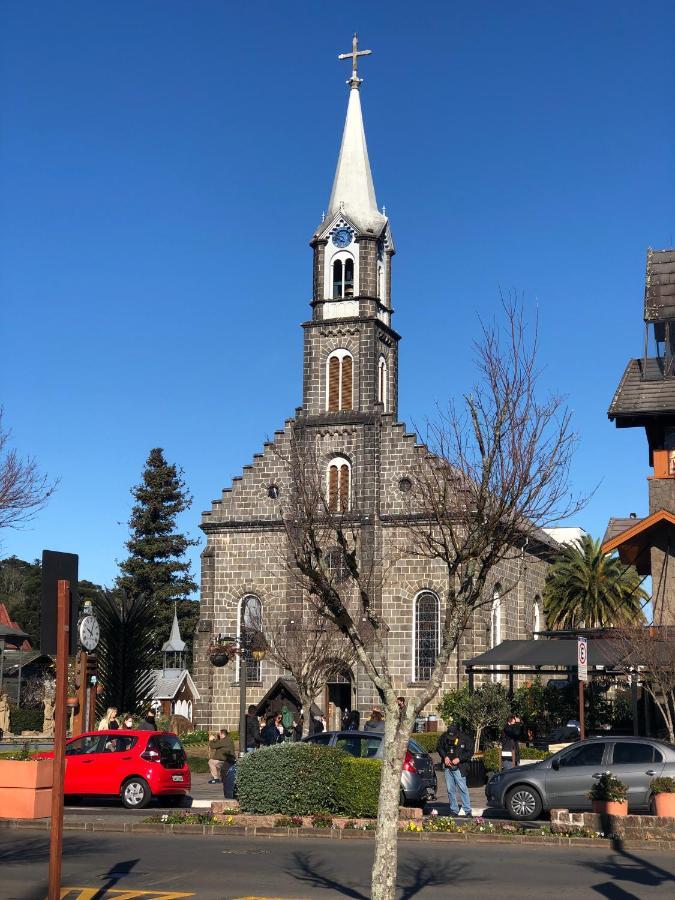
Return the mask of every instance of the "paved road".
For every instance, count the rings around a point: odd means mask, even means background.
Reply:
[[[72,900],[168,900],[192,896],[197,900],[232,900],[236,898],[322,898],[343,897],[367,900],[373,848],[370,842],[317,839],[251,839],[237,836],[139,835],[70,833],[64,838],[63,899]],[[500,900],[537,900],[549,896],[564,896],[566,900],[601,898],[616,900],[673,897],[675,890],[675,857],[671,854],[653,851],[619,851],[591,848],[564,848],[527,845],[419,843],[400,841],[399,882],[401,900],[446,898]],[[0,831],[0,897],[4,900],[44,900],[47,874],[48,836],[34,832]]]

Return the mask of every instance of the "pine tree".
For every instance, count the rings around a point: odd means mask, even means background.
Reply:
[[[132,597],[145,595],[152,601],[155,610],[157,654],[168,637],[173,616],[173,601],[178,601],[177,611],[183,637],[189,648],[199,612],[199,603],[187,599],[198,588],[192,577],[190,561],[185,559],[186,550],[199,543],[176,531],[176,517],[191,507],[192,498],[187,489],[180,469],[167,463],[162,448],[153,448],[149,454],[140,483],[131,490],[135,500],[129,524],[131,535],[126,544],[129,556],[120,566],[121,573],[116,585]]]

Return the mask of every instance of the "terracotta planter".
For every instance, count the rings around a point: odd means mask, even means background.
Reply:
[[[666,793],[665,792],[653,794],[653,806],[656,816],[665,817],[675,817],[675,793]]]
[[[67,700],[67,707],[71,709],[74,709],[78,707],[79,703],[79,701],[77,697],[68,697]]]
[[[592,800],[592,812],[604,815],[622,816],[626,816],[628,812],[628,805],[627,800],[621,801]]]
[[[50,816],[52,785],[53,759],[22,761],[0,759],[0,818],[35,819]]]

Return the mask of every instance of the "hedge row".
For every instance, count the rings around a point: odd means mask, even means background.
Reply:
[[[501,748],[493,746],[486,749],[483,756],[483,761],[486,772],[495,772],[501,770]],[[520,747],[520,756],[521,760],[542,760],[547,758],[553,754],[549,752],[528,747]]]
[[[30,708],[23,708],[14,706],[10,706],[10,731],[14,734],[18,735],[23,731],[34,731],[41,732],[43,725],[44,715],[44,711],[42,707]]]
[[[413,740],[429,753],[432,753],[436,751],[438,742],[443,732],[439,731],[440,732],[416,732],[410,735],[412,740]]]
[[[320,812],[356,817],[374,817],[377,813],[381,764],[378,760],[355,758],[341,750],[307,743],[286,743],[260,749],[240,759],[237,764],[236,790],[241,809],[246,812],[258,814],[309,815]]]

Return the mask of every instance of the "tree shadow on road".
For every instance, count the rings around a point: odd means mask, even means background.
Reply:
[[[667,883],[675,883],[675,875],[667,870],[649,860],[648,853],[643,857],[627,851],[620,840],[614,840],[612,846],[615,852],[607,859],[602,861],[594,860],[585,862],[583,866],[609,877],[610,881],[601,883],[592,887],[593,891],[606,897],[610,900],[627,900],[636,896],[620,887],[616,882],[624,882],[645,887],[657,887]]]
[[[458,882],[462,880],[463,864],[457,861],[447,860],[432,861],[416,856],[398,865],[398,884],[399,900],[411,900],[422,892],[425,888]],[[300,851],[293,854],[294,865],[286,869],[286,873],[313,890],[330,890],[355,900],[368,900],[370,894],[348,886],[332,874],[332,865],[313,858],[308,852]]]

